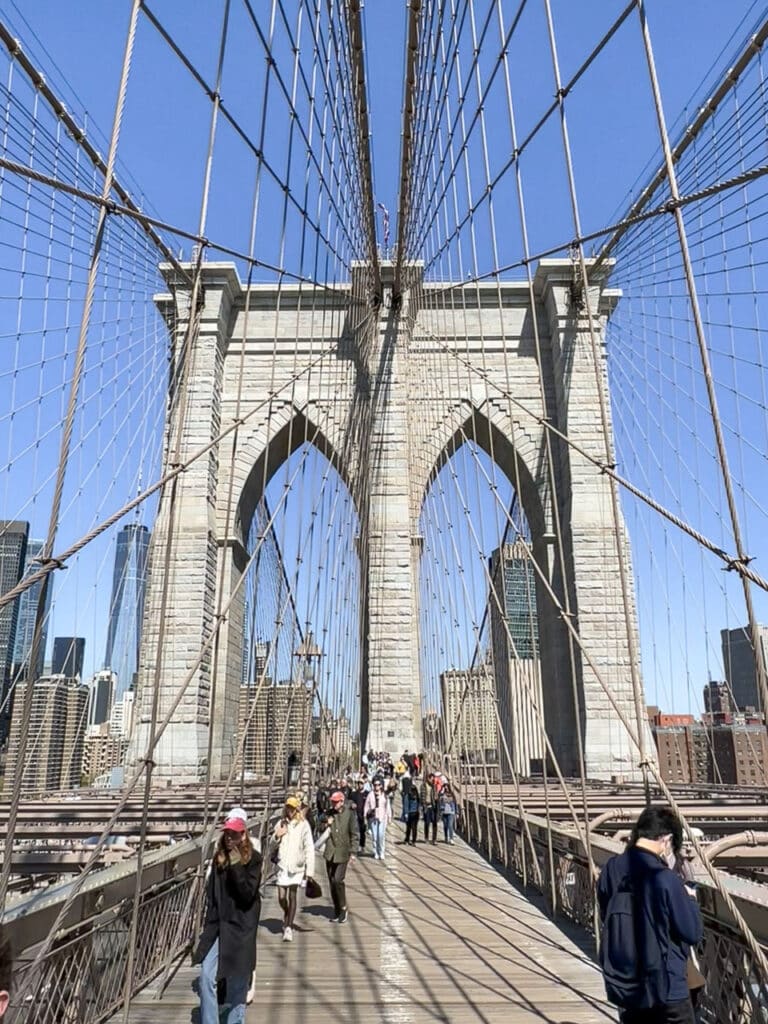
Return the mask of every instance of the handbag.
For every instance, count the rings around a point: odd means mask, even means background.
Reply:
[[[307,899],[316,899],[322,896],[322,889],[319,883],[313,877],[307,877],[305,891]]]
[[[276,838],[273,837],[273,845],[271,850],[269,859],[273,865],[277,866],[279,862],[279,852],[282,837]]]

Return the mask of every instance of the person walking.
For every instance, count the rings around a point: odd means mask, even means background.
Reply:
[[[369,794],[366,790],[364,781],[359,779],[354,790],[351,795],[351,801],[355,809],[357,820],[359,841],[358,854],[362,855],[364,853],[366,838],[366,827],[365,806]]]
[[[244,1021],[247,993],[256,958],[256,938],[260,912],[261,854],[252,846],[243,819],[230,817],[225,821],[212,863],[207,886],[207,907],[204,925],[192,962],[201,965],[200,985],[200,1024],[219,1024],[218,982],[224,979],[226,986],[226,1002],[229,1007],[225,1024],[240,1024]]]
[[[318,818],[321,818],[328,814],[330,807],[330,794],[333,790],[328,788],[326,785],[321,784],[318,788],[316,794],[315,805]]]
[[[688,984],[688,966],[691,948],[702,939],[703,926],[693,887],[687,885],[666,863],[682,846],[682,825],[670,808],[650,806],[642,812],[632,831],[626,851],[609,859],[602,869],[598,883],[598,898],[602,927],[600,960],[609,1001],[621,1008],[621,1024],[695,1024],[694,1011]]]
[[[391,812],[393,812],[395,795],[397,791],[397,782],[393,776],[385,776],[384,788],[390,805]]]
[[[424,828],[424,841],[428,843],[431,831],[431,843],[436,844],[438,812],[438,796],[434,784],[434,776],[430,772],[421,785],[420,795],[423,810]]]
[[[419,819],[420,803],[419,790],[415,779],[412,784],[403,796],[403,813],[406,823],[406,830],[404,844],[416,845]]]
[[[341,924],[345,924],[348,918],[345,881],[348,864],[354,860],[354,852],[359,843],[356,812],[346,806],[344,794],[339,790],[331,794],[331,814],[328,822],[327,837],[324,848],[324,855],[335,915],[334,922]]]
[[[449,784],[445,783],[440,793],[438,800],[439,812],[441,816],[444,830],[445,842],[454,845],[454,829],[457,813],[457,804],[451,788]]]
[[[364,808],[364,816],[370,827],[374,859],[383,861],[385,857],[385,844],[386,830],[392,819],[392,812],[390,802],[384,790],[382,780],[374,779],[372,792],[368,794]]]
[[[306,878],[313,878],[315,868],[315,853],[312,833],[309,823],[301,816],[301,802],[297,797],[291,796],[286,799],[283,817],[274,830],[273,838],[277,844],[277,875],[278,901],[283,913],[283,941],[293,941],[293,928],[297,908],[298,888]]]
[[[687,965],[687,981],[696,1024],[703,1024],[702,1009],[700,1005],[701,997],[706,987],[706,979],[700,970],[699,961],[692,947]],[[673,842],[672,852],[665,858],[669,868],[678,875],[689,892],[695,893],[696,883],[690,860],[683,856],[682,846],[678,846]],[[704,839],[704,832],[698,828],[692,828],[691,832],[699,839]]]
[[[407,824],[406,803],[408,794],[414,784],[410,774],[407,770],[400,778],[399,782],[401,797],[401,821]]]

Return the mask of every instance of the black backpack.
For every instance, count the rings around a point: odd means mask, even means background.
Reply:
[[[626,875],[619,883],[608,902],[603,922],[599,958],[603,973],[607,997],[610,1002],[622,1008],[636,1008],[643,1005],[645,985],[640,965],[635,916],[635,895],[632,890],[630,876]]]

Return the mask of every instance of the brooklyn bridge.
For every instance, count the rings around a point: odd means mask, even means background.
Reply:
[[[768,1021],[768,571],[768,355],[762,354],[768,311],[767,11],[758,3],[562,2],[548,0],[230,0],[71,6],[0,4],[0,701],[3,928],[16,952],[8,1018],[20,1024],[198,1021],[200,967],[189,963],[205,918],[207,878],[225,819],[238,807],[261,854],[261,914],[247,1020],[592,1024],[618,1020],[597,966],[599,874],[649,804],[670,806],[684,824],[684,860],[704,919],[697,1018],[710,1024]],[[314,816],[331,790],[368,792],[374,762],[396,765],[386,859],[365,848],[366,819],[346,877],[349,916],[301,893],[293,931],[278,903],[272,835],[288,796]],[[406,843],[406,785],[429,774],[455,794],[457,832]]]

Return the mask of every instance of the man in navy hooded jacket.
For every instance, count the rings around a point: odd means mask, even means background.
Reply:
[[[649,807],[640,816],[634,828],[626,852],[610,859],[602,870],[598,885],[598,897],[603,928],[601,957],[609,999],[622,1007],[622,1024],[695,1024],[687,978],[687,965],[691,947],[701,940],[703,928],[701,916],[694,896],[678,875],[667,866],[673,852],[677,852],[682,844],[682,826],[676,815],[669,808]]]

